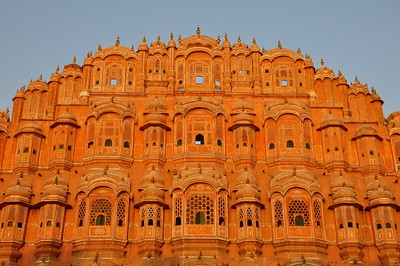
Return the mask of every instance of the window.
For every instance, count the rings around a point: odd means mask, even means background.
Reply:
[[[195,83],[198,84],[203,84],[203,77],[201,76],[196,76],[196,78]]]
[[[126,204],[124,200],[122,199],[121,198],[118,202],[117,208],[117,212],[118,226],[123,226],[124,224],[125,215],[126,209]]]
[[[149,227],[151,225],[152,227],[153,223],[153,219],[149,219],[148,222]]]
[[[104,146],[112,146],[112,140],[111,139],[107,139],[105,142]]]
[[[271,85],[270,84],[269,82],[265,82],[267,83],[265,84],[267,87]]]
[[[182,145],[182,139],[178,139],[177,142],[178,143],[175,145],[180,146]]]
[[[288,84],[287,80],[282,80],[281,83],[282,86],[288,86]]]
[[[377,229],[382,229],[382,225],[378,223],[377,226],[376,224]]]
[[[96,219],[96,225],[104,225],[105,223],[105,219],[104,215],[100,214],[102,215],[98,215]]]
[[[78,210],[78,227],[82,227],[83,226],[83,222],[85,218],[86,208],[86,202],[84,199],[80,202]]]
[[[118,221],[118,226],[121,227],[123,226],[123,221],[124,220],[120,219]]]
[[[247,221],[247,226],[252,226],[252,221],[253,220],[249,219]]]
[[[309,143],[306,143],[305,148],[307,149],[311,149],[311,148]]]
[[[348,222],[348,227],[351,228],[353,227],[353,223],[352,222]]]
[[[302,216],[301,215],[297,215],[295,218],[295,226],[304,226],[304,220]]]
[[[88,148],[92,148],[93,144],[94,144],[92,140],[91,142],[88,143]]]
[[[275,148],[275,147],[274,143],[270,143],[269,146],[269,148],[270,150]]]
[[[223,217],[220,217],[219,220],[219,225],[224,226],[225,224],[225,222]]]
[[[29,152],[29,148],[24,148],[23,151],[23,153],[28,153]]]
[[[287,143],[287,148],[294,148],[294,142],[292,140],[288,140]]]
[[[217,141],[217,145],[220,146],[222,146],[222,140],[218,139]]]
[[[64,149],[64,145],[59,145],[59,149]]]
[[[310,216],[309,212],[308,207],[305,201],[298,199],[294,199],[296,200],[292,200],[289,204],[289,209],[288,213],[289,217],[289,225],[292,226],[300,226],[297,224],[301,224],[301,220],[303,221],[301,226],[310,226]],[[298,216],[302,216],[299,219]]]
[[[72,146],[68,145],[67,149],[69,150],[67,151],[72,151]]]
[[[279,227],[283,225],[283,211],[282,202],[278,200],[277,200],[274,205],[274,210],[275,214],[274,215],[276,226]]]
[[[18,228],[22,228],[23,226],[22,222],[18,222],[17,225]],[[389,225],[390,225],[390,224],[389,223]],[[390,227],[389,226],[389,228],[390,228]]]
[[[343,224],[340,224],[339,228],[342,229],[344,228]]]
[[[110,85],[114,86],[117,85],[117,80],[115,79],[111,79],[110,84]]]
[[[130,146],[129,142],[127,141],[125,141],[123,145],[124,148],[129,148]]]
[[[13,225],[13,221],[9,221],[7,225],[8,227],[12,227]]]
[[[195,138],[195,144],[198,145],[204,145],[204,136],[201,134],[197,134]]]
[[[49,220],[46,222],[46,226],[52,226],[52,222],[53,221]]]
[[[175,225],[181,225],[181,217],[177,217],[175,221]]]
[[[391,224],[390,223],[386,223],[386,228],[391,228]]]
[[[219,80],[216,80],[215,83],[216,86],[220,86],[221,84]]]
[[[144,220],[141,220],[141,227],[144,227]]]
[[[60,227],[60,222],[56,222],[56,227]]]
[[[243,227],[243,221],[240,221],[240,227]]]
[[[267,69],[265,69],[265,73],[269,73],[269,70]]]
[[[205,217],[203,212],[199,212],[197,213],[196,214],[196,219],[195,224],[205,224]]]

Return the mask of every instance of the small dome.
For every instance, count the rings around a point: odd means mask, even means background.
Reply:
[[[57,120],[71,120],[76,122],[77,120],[74,114],[72,113],[67,110],[67,111],[59,115],[56,119]]]
[[[254,105],[250,103],[243,99],[241,99],[233,104],[232,109],[233,112],[239,112],[244,111],[253,112],[254,110]]]
[[[42,195],[42,200],[45,201],[53,201],[66,202],[67,192],[67,190],[63,186],[56,184],[51,185],[46,187],[45,188]]]
[[[140,197],[141,200],[154,201],[164,201],[164,192],[158,187],[153,183],[151,183],[141,192]]]
[[[140,45],[139,44],[138,51],[147,51],[149,50],[148,46],[145,42],[145,37],[143,41]]]
[[[383,203],[392,203],[393,201],[393,195],[387,185],[382,182],[376,177],[375,181],[371,182],[373,183],[368,184],[366,189],[368,198],[369,198],[370,204]]]
[[[165,115],[158,113],[150,113],[152,114],[147,114],[145,117],[145,119],[146,123],[155,122],[162,123],[166,123],[166,119]]]
[[[164,187],[164,177],[157,171],[153,169],[152,170],[152,171],[143,177],[142,182],[142,187],[146,187],[153,183],[157,186],[160,187]]]
[[[246,170],[237,178],[236,187],[239,188],[240,188],[246,184],[247,182],[254,187],[258,187],[258,183],[257,178]]]
[[[375,128],[369,125],[362,125],[356,130],[355,137],[366,136],[378,136],[378,134]]]
[[[154,100],[149,102],[146,107],[146,111],[166,111],[167,109],[166,105],[162,102],[157,99],[159,98],[157,98]]]
[[[252,52],[260,52],[260,49],[256,42],[254,38],[253,37],[253,41],[251,46],[250,49]]]
[[[244,123],[254,124],[254,120],[253,116],[247,113],[242,112],[237,115],[235,115],[233,119],[233,123],[240,123],[238,122]]]
[[[251,184],[247,183],[244,186],[238,190],[236,194],[236,200],[251,199],[255,199],[260,200],[261,196],[260,192],[254,188]]]
[[[314,80],[320,79],[323,80],[326,78],[333,79],[337,78],[335,76],[335,75],[332,70],[324,65],[322,65],[316,72],[314,76]]]
[[[343,123],[341,119],[335,115],[331,114],[326,114],[321,120],[321,127],[327,126],[330,125],[335,125],[339,126],[344,124]]]
[[[38,124],[32,121],[28,123],[23,125],[20,130],[21,133],[37,133],[42,134],[42,127]]]
[[[354,189],[354,185],[353,182],[341,175],[332,182],[331,187],[333,189],[338,189],[344,187],[346,187]]]
[[[334,191],[332,196],[334,204],[335,203],[346,202],[356,202],[356,198],[357,196],[354,190],[354,189],[347,187],[341,187],[343,188],[338,188],[335,192]]]
[[[24,179],[20,176],[17,180],[12,182],[10,186],[6,191],[4,197],[4,201],[7,202],[19,202],[30,203],[31,197],[32,185],[29,181]]]

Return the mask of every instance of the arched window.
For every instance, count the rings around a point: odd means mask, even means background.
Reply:
[[[182,139],[178,139],[177,142],[178,143],[175,145],[180,146],[182,145]]]
[[[224,226],[225,224],[225,222],[223,217],[220,217],[219,220],[219,225]]]
[[[91,142],[88,143],[88,148],[92,148],[93,144],[94,144],[92,140]]]
[[[197,134],[195,138],[195,144],[198,145],[204,145],[204,136],[201,134]]]
[[[17,225],[18,228],[22,228],[22,224],[23,226],[22,222],[18,222]]]
[[[124,148],[130,148],[130,145],[128,141],[125,141],[123,145]]]
[[[305,148],[307,149],[311,149],[311,148],[309,143],[306,143]]]
[[[9,221],[7,225],[8,227],[12,227],[13,225],[13,221]]]
[[[60,227],[60,222],[56,222],[56,227]]]
[[[156,222],[157,227],[160,227],[161,225],[160,220],[157,220],[157,224]]]
[[[46,222],[46,226],[52,226],[52,222],[53,221],[49,220]]]
[[[304,220],[302,216],[301,215],[297,215],[295,218],[295,226],[304,226]]]
[[[253,220],[249,219],[247,221],[247,226],[252,226],[252,221]]]
[[[181,217],[176,217],[175,224],[176,225],[181,225]]]
[[[386,223],[386,228],[391,228],[391,224],[390,223]]]
[[[279,220],[277,222],[277,227],[281,227],[282,226],[282,222],[283,221]]]
[[[218,139],[217,141],[217,145],[220,146],[222,146],[222,140]]]
[[[243,221],[240,221],[240,227],[243,227]]]
[[[98,215],[96,219],[96,225],[104,225],[105,223],[105,219],[104,215]]]
[[[348,227],[351,228],[353,227],[353,223],[352,222],[348,222]]]
[[[118,225],[119,227],[123,226],[123,220],[121,219],[118,220]]]
[[[287,143],[287,148],[294,148],[294,142],[292,140],[288,140]]]
[[[342,223],[341,223],[339,227],[341,229],[345,228],[344,227]]]
[[[259,221],[256,221],[256,227],[259,228]]]
[[[148,222],[149,227],[151,225],[153,225],[153,219],[149,219]]]
[[[111,139],[107,139],[106,141],[105,139],[105,143],[104,146],[112,146],[112,140]]]
[[[270,143],[269,146],[269,148],[270,150],[275,148],[275,147],[274,143]]]
[[[83,201],[82,199],[79,205],[78,214],[78,227],[82,227],[83,226],[83,222],[85,218],[86,210],[86,202],[84,198]]]
[[[141,227],[144,227],[144,220],[141,220]]]
[[[376,224],[377,229],[382,229],[382,225],[378,223],[377,226]]]
[[[205,217],[203,212],[198,212],[197,214],[196,212],[196,217],[195,224],[204,224],[205,222]]]

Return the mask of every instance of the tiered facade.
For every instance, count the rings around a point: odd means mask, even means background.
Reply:
[[[201,35],[199,28],[197,34],[175,42],[172,35],[167,44],[158,40],[148,46],[145,39],[137,49],[120,46],[119,37],[114,45],[88,54],[81,66],[74,62],[55,72],[47,83],[40,78],[16,92],[12,114],[0,110],[0,188],[3,194],[0,199],[0,260],[2,264],[81,265],[240,265],[244,264],[275,265],[396,265],[400,254],[399,213],[400,183],[400,112],[395,112],[385,119],[382,112],[382,101],[376,91],[356,80],[349,84],[341,73],[337,75],[321,62],[321,67],[315,68],[309,56],[281,47],[269,50],[260,49],[255,42],[249,47],[239,39],[233,46],[226,37],[222,40]]]

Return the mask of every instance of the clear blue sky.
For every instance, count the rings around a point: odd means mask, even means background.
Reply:
[[[170,32],[185,37],[194,35],[197,25],[201,27],[202,34],[215,37],[220,34],[228,33],[231,43],[235,43],[239,34],[244,43],[251,44],[252,37],[256,37],[258,45],[267,49],[275,48],[279,39],[284,47],[294,50],[300,47],[304,54],[309,53],[314,62],[314,66],[319,67],[321,58],[325,60],[325,65],[333,69],[336,74],[339,68],[350,83],[357,74],[360,81],[374,87],[385,102],[384,107],[385,116],[400,109],[400,85],[398,79],[400,75],[400,0],[377,1],[373,0],[299,1],[263,1],[173,0],[122,1],[88,0],[81,1],[31,0],[2,0],[0,7],[0,110],[12,106],[12,99],[17,89],[29,83],[30,79],[37,79],[41,73],[46,81],[58,65],[63,66],[72,62],[72,57],[77,56],[77,63],[81,64],[88,51],[96,51],[98,43],[104,47],[113,45],[118,34],[121,39],[121,45],[137,47],[145,34],[149,43],[154,42],[159,34],[162,41],[168,41]]]

